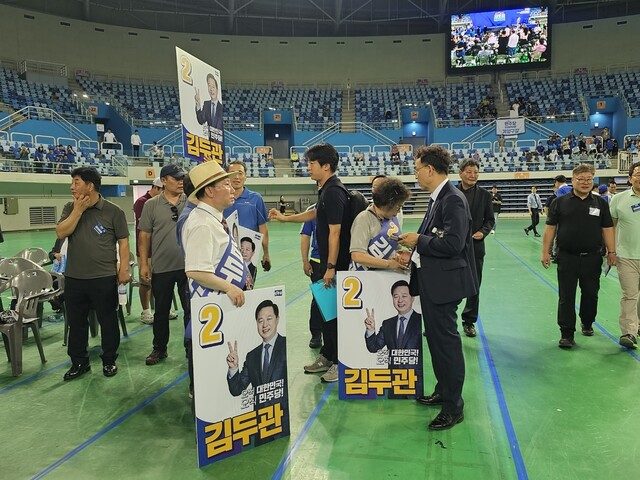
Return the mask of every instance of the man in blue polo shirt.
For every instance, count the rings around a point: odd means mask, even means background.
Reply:
[[[315,218],[304,223],[300,232],[303,269],[305,275],[309,276],[312,282],[316,282],[322,278],[320,266],[320,259],[316,237],[316,220]],[[322,347],[322,325],[323,321],[321,313],[315,300],[312,296],[310,311],[309,328],[311,335],[311,339],[308,346],[313,349]],[[307,208],[307,211],[313,210],[317,207],[315,203]]]
[[[262,234],[262,245],[263,251],[262,266],[265,271],[269,271],[271,267],[268,244],[268,228],[267,226],[268,216],[265,204],[261,195],[256,192],[250,190],[244,186],[246,181],[246,166],[244,162],[239,160],[228,163],[227,172],[239,172],[230,178],[235,193],[235,200],[233,205],[224,210],[224,217],[228,218],[234,211],[238,211],[238,219],[240,226],[256,231]]]

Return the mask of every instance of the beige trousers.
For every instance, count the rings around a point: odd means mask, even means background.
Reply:
[[[640,305],[639,301],[640,291],[640,259],[628,259],[618,257],[617,262],[618,275],[622,292],[622,296],[620,304],[620,311],[619,324],[622,335],[631,334],[637,337],[639,324],[640,310]]]

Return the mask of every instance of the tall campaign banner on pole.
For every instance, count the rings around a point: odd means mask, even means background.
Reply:
[[[240,453],[248,448],[258,446],[290,434],[287,370],[285,302],[284,287],[278,286],[245,292],[245,304],[239,308],[233,306],[226,294],[210,290],[190,281],[194,375],[194,391],[197,437],[198,461],[200,467]]]
[[[380,397],[395,399],[412,399],[423,394],[423,369],[422,365],[423,337],[423,326],[419,298],[411,296],[409,292],[409,275],[385,271],[349,271],[337,273],[339,380],[339,399],[374,399]]]
[[[181,125],[183,140],[184,156],[200,162],[205,161],[216,161],[220,164],[224,164],[224,142],[222,93],[220,71],[177,47],[176,51]]]

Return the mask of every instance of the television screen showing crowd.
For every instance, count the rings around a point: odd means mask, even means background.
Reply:
[[[450,57],[451,70],[485,67],[505,67],[514,66],[522,67],[522,64],[544,63],[549,61],[548,8],[540,7],[466,13],[451,16]]]

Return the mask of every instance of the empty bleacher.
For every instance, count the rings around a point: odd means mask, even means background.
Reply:
[[[62,87],[58,85],[50,85],[42,83],[29,82],[21,78],[16,71],[3,66],[0,69],[0,102],[10,105],[14,110],[19,110],[27,106],[44,107],[52,109],[63,116],[72,117],[73,121],[80,122],[86,121],[75,103],[72,90],[67,87]],[[32,113],[31,118],[37,119],[39,114],[37,110]]]

